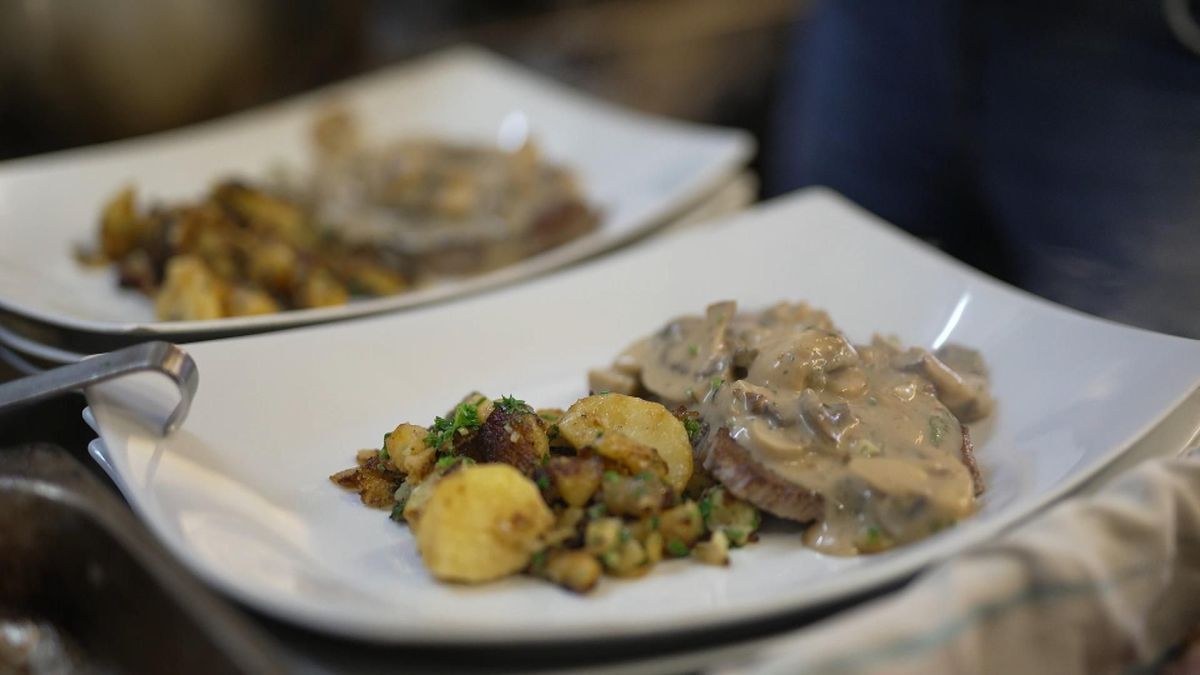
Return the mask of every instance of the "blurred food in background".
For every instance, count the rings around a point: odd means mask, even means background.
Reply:
[[[876,214],[995,276],[1061,303],[1135,325],[1185,335],[1200,334],[1200,270],[1193,262],[1200,243],[1200,125],[1200,8],[1195,0],[1076,0],[1049,8],[1032,0],[930,3],[781,0],[515,0],[508,1],[258,0],[115,0],[102,4],[52,0],[16,0],[0,4],[0,159],[140,134],[218,116],[455,43],[475,42],[564,82],[636,109],[749,130],[759,139],[762,159],[752,163],[771,195],[814,184],[829,185]]]
[[[542,161],[534,143],[523,133],[501,135],[511,147],[487,147],[431,138],[414,138],[383,142],[368,138],[349,111],[338,109],[325,114],[314,123],[315,165],[306,168],[286,167],[278,179],[255,184],[226,178],[198,202],[138,208],[134,188],[125,188],[106,205],[100,219],[98,247],[80,252],[82,263],[116,264],[119,283],[152,297],[160,320],[203,320],[345,304],[353,296],[390,296],[443,275],[475,274],[499,268],[564,243],[591,230],[599,222],[568,170]]]

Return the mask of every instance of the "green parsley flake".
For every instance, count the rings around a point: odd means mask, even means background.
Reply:
[[[545,569],[547,554],[545,548],[533,554],[530,564],[530,569],[535,572],[539,573]]]
[[[696,356],[699,351],[698,345],[693,343],[688,345],[688,351],[691,356]]]
[[[539,488],[544,491],[549,490],[550,486],[550,480],[548,476],[544,475],[539,475],[536,480],[536,483]]]
[[[405,519],[403,515],[405,504],[401,503],[397,503],[392,508],[390,518],[396,522],[405,522]]]
[[[441,451],[446,443],[452,439],[455,433],[466,434],[468,429],[479,428],[478,405],[470,403],[460,403],[456,408],[452,419],[448,420],[437,416],[425,440],[426,444],[432,447],[437,451]]]
[[[947,422],[941,415],[934,415],[929,418],[929,422],[930,442],[936,447],[940,446],[949,427]]]
[[[690,549],[681,540],[672,538],[667,544],[667,549],[670,554],[675,557],[683,557],[688,555]]]
[[[524,401],[516,398],[510,395],[502,397],[496,401],[496,407],[505,412],[511,414],[521,414],[532,413],[533,409]]]
[[[476,461],[469,457],[454,455],[447,455],[438,459],[438,460],[435,464],[435,469],[440,470],[448,469],[458,463],[462,463],[464,465],[474,465]]]
[[[691,442],[695,442],[698,438],[701,432],[701,423],[697,420],[691,417],[683,417],[682,422]]]

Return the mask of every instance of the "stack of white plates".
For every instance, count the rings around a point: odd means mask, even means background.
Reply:
[[[268,107],[215,122],[150,137],[0,164],[0,356],[23,371],[39,370],[151,338],[187,342],[261,332],[401,310],[501,286],[592,257],[675,223],[703,219],[742,209],[754,198],[755,186],[745,167],[755,147],[747,133],[659,119],[594,100],[476,48],[456,48]],[[339,307],[286,312],[275,315],[190,322],[155,321],[152,302],[135,291],[118,289],[113,271],[80,266],[72,254],[78,245],[94,241],[101,205],[123,186],[134,185],[145,198],[168,200],[196,198],[223,176],[263,176],[279,164],[304,165],[313,118],[332,102],[347,104],[373,136],[390,139],[419,134],[467,141],[494,142],[501,126],[521,122],[551,160],[574,169],[590,201],[602,211],[602,224],[590,234],[515,265],[480,276],[441,283],[406,294],[357,302]]]

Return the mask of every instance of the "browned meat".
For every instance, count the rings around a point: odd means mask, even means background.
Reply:
[[[785,480],[756,462],[747,451],[734,441],[726,428],[721,428],[712,433],[708,433],[698,446],[697,460],[733,495],[777,516],[801,522],[812,521],[823,514],[823,499],[821,495]]]
[[[800,522],[815,520],[823,514],[823,496],[789,482],[755,461],[748,452],[734,441],[725,427],[706,435],[697,446],[697,461],[735,496],[777,516]],[[962,444],[960,456],[971,475],[977,497],[985,491],[984,481],[974,456],[974,448],[966,425],[962,425]]]
[[[960,455],[963,463],[967,468],[971,475],[974,486],[974,492],[977,497],[985,492],[985,485],[980,471],[974,456],[974,447],[970,436],[968,427],[961,424],[962,444]]]

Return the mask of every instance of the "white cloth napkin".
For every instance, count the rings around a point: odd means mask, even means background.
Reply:
[[[1187,458],[1150,460],[1094,494],[1067,500],[1012,534],[959,557],[927,573],[904,590],[822,624],[768,643],[752,662],[716,670],[720,675],[751,673],[1056,673],[1117,673],[1155,670],[1173,656],[1170,650],[1200,624],[1200,453]]]

